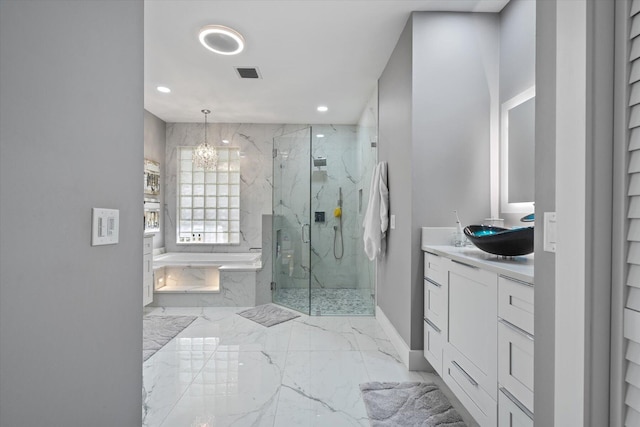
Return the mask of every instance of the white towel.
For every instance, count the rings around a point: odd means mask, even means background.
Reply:
[[[365,253],[370,260],[374,260],[378,254],[384,253],[384,241],[388,225],[388,214],[389,206],[387,180],[387,171],[386,162],[379,162],[374,171],[371,184],[368,204],[363,223],[364,231],[363,236]]]

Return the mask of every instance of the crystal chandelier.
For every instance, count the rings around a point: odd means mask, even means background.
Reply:
[[[194,149],[193,154],[193,163],[196,168],[201,168],[205,170],[211,170],[216,167],[218,159],[218,154],[215,148],[207,143],[207,115],[212,112],[206,108],[200,111],[205,115],[204,140],[201,144]]]

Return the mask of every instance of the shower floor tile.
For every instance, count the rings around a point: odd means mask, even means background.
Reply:
[[[353,289],[311,289],[311,315],[348,315],[355,316],[364,315],[369,316],[374,315],[374,300],[372,296],[365,296],[363,290]],[[279,289],[274,296],[273,301],[278,304],[309,314],[308,308],[309,302],[309,293],[308,289]]]

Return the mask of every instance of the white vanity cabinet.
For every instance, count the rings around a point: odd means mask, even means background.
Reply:
[[[448,266],[451,260],[432,253],[425,252],[424,257],[424,356],[431,364],[438,374],[442,376],[442,355],[443,345],[446,340],[448,325]]]
[[[424,257],[424,356],[481,427],[509,427],[533,425],[533,258],[500,259],[473,248],[455,248],[448,246],[423,245]]]
[[[143,241],[143,306],[146,306],[152,302],[153,302],[153,254],[152,256],[153,248],[153,236],[144,236]]]
[[[533,415],[529,413],[527,409],[518,404],[517,399],[510,395],[506,389],[502,388],[500,390],[498,403],[499,413],[499,427],[534,427]]]
[[[532,283],[503,276],[499,277],[498,360],[498,381],[504,396],[515,405],[510,411],[519,412],[517,418],[524,420],[529,419],[533,424],[534,364],[534,289]],[[501,423],[500,427],[513,425]]]
[[[450,265],[449,276],[449,325],[447,342],[443,347],[443,379],[455,393],[481,426],[495,426],[497,422],[497,333],[496,325],[497,317],[497,287],[498,277],[496,273],[481,269],[471,264],[453,259]]]

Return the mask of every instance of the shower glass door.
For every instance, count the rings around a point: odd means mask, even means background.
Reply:
[[[273,138],[273,197],[272,272],[273,276],[272,293],[273,302],[307,314],[310,314],[310,257],[311,245],[310,172],[311,168],[310,153],[311,128],[306,128]]]
[[[363,251],[362,226],[370,184],[370,179],[375,163],[375,152],[368,137],[357,138],[357,127],[348,125],[315,125],[274,138],[273,175],[273,196],[272,265],[273,281],[272,302],[315,316],[362,315],[373,316],[375,307],[373,275],[375,264],[368,260]]]

